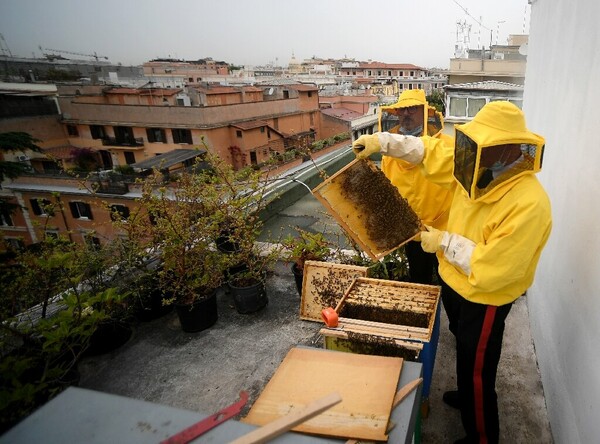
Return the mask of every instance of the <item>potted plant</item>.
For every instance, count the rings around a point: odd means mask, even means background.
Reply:
[[[268,302],[265,286],[266,276],[280,256],[280,248],[262,244],[257,241],[264,225],[260,215],[268,202],[269,180],[264,177],[262,172],[249,168],[235,171],[233,167],[212,155],[209,159],[213,178],[212,187],[206,188],[203,202],[206,210],[210,212],[219,228],[215,241],[218,249],[228,257],[230,262],[226,275],[230,292],[233,296],[236,309],[241,313],[252,313],[264,307]]]
[[[85,246],[74,244],[63,239],[46,238],[42,241],[16,253],[7,274],[2,277],[3,290],[0,299],[0,352],[2,356],[0,364],[0,409],[5,413],[0,420],[0,432],[10,426],[68,386],[78,381],[77,363],[89,345],[92,336],[101,322],[107,317],[106,306],[119,302],[121,298],[114,288],[107,287],[97,288],[93,282],[97,277],[88,271],[95,268],[90,262]]]
[[[224,279],[224,273],[230,262],[230,258],[218,251],[214,244],[214,240],[220,231],[219,218],[215,216],[212,203],[219,192],[213,173],[205,170],[195,173],[181,172],[173,182],[166,184],[161,173],[156,171],[142,183],[140,204],[148,213],[148,218],[140,217],[129,223],[136,224],[133,241],[155,250],[160,260],[160,267],[157,272],[161,290],[171,296],[165,302],[174,302],[182,329],[187,332],[201,331],[213,325],[218,319],[216,294]]]
[[[322,233],[315,233],[296,227],[297,236],[289,235],[283,239],[282,245],[286,253],[284,257],[287,261],[292,263],[291,269],[295,279],[297,290],[301,295],[304,269],[304,265],[307,260],[324,261],[328,259],[332,253],[332,243],[326,239]]]

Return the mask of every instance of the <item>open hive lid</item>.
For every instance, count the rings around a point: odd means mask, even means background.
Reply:
[[[301,410],[314,401],[335,392],[340,394],[342,401],[336,405],[292,429],[293,431],[341,438],[374,441],[387,441],[387,430],[392,409],[393,400],[399,380],[403,362],[401,358],[344,353],[306,347],[295,347],[290,350],[242,422],[262,426],[291,413]]]
[[[377,166],[367,159],[356,159],[335,174],[313,189],[313,193],[351,238],[374,260],[378,260],[417,236],[422,229],[419,218],[397,189]]]
[[[300,318],[304,320],[322,322],[321,311],[328,307],[335,307],[354,278],[367,276],[368,267],[333,263],[321,261],[306,261],[304,265],[303,280],[300,310]]]
[[[348,295],[339,308],[339,319],[337,329],[322,328],[322,333],[337,337],[347,338],[351,339],[353,334],[367,336],[372,335],[393,340],[398,339],[419,342],[429,342],[432,336],[441,290],[439,286],[429,285],[360,277],[356,281]]]

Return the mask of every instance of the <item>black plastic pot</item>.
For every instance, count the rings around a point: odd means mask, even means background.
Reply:
[[[110,319],[110,320],[100,322],[97,328],[91,335],[88,348],[84,351],[84,356],[93,356],[107,353],[115,350],[123,345],[129,340],[133,333],[133,329],[131,325],[123,321]]]
[[[303,270],[298,267],[296,263],[293,263],[291,269],[292,273],[293,273],[297,290],[300,295],[302,294],[303,278]]]
[[[216,289],[206,298],[197,300],[190,304],[175,304],[175,308],[180,321],[180,324],[183,331],[188,332],[197,332],[205,330],[215,324],[218,319],[217,302],[217,293]]]
[[[161,317],[171,312],[174,306],[173,304],[166,305],[162,304],[165,297],[172,297],[169,295],[164,295],[160,289],[154,288],[149,293],[144,296],[143,300],[136,301],[135,314],[136,318],[143,322],[147,322]]]
[[[264,280],[248,286],[239,286],[235,281],[235,277],[228,282],[231,293],[234,299],[234,304],[237,312],[241,314],[246,314],[255,312],[267,305],[268,301]]]

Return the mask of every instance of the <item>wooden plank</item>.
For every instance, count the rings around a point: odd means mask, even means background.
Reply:
[[[346,232],[372,259],[377,260],[390,253],[414,238],[424,229],[418,217],[398,191],[378,168],[369,160],[356,159],[313,189],[313,193]],[[386,208],[373,209],[375,196]],[[393,231],[381,232],[376,227],[394,227]]]
[[[304,271],[303,284],[300,307],[300,319],[318,322],[322,323],[321,312],[324,308],[337,306],[345,291],[354,278],[366,276],[368,271],[367,267],[349,265],[318,261],[306,261]]]
[[[402,367],[402,359],[389,357],[344,353],[319,349],[296,347],[289,352],[250,410],[243,422],[259,425],[263,425],[304,407],[314,400],[333,392],[339,393],[343,401],[315,417],[293,428],[294,431],[344,438],[381,441],[387,441],[386,430],[390,415],[393,400]]]
[[[290,430],[294,427],[332,407],[343,400],[338,393],[333,393],[315,401],[314,401],[301,411],[293,412],[285,416],[279,418],[230,442],[230,444],[262,444]]]

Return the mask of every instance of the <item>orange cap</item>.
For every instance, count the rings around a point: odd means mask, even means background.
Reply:
[[[321,315],[324,322],[327,326],[327,327],[334,328],[338,326],[338,315],[336,311],[331,307],[329,307],[322,310]]]

